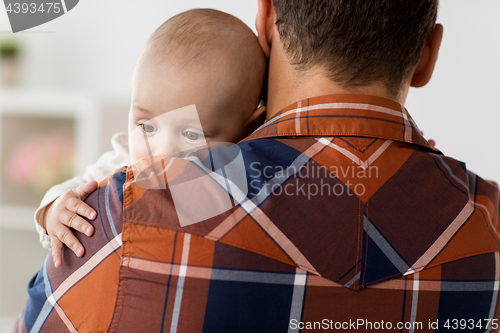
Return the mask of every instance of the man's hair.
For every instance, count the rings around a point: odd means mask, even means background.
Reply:
[[[408,77],[422,55],[436,22],[438,0],[273,0],[276,13],[276,23],[282,44],[291,63],[300,71],[304,72],[314,68],[325,70],[328,76],[334,81],[346,87],[364,86],[377,82],[383,82],[392,96],[397,95],[404,79]]]

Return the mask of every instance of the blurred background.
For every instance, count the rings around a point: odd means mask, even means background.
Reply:
[[[130,83],[135,63],[148,36],[169,17],[188,9],[199,7],[210,7],[228,12],[240,18],[253,29],[257,9],[256,0],[186,0],[182,1],[134,0],[103,0],[99,1],[82,1],[72,10],[58,19],[24,32],[12,34],[4,6],[0,7],[0,332],[7,331],[25,301],[27,283],[41,265],[47,253],[40,245],[34,226],[33,215],[44,193],[50,186],[80,173],[104,152],[111,149],[110,140],[113,133],[127,130],[127,119],[130,96]],[[497,128],[500,123],[500,22],[497,17],[500,12],[500,1],[440,0],[439,22],[444,25],[444,39],[433,80],[426,87],[410,91],[406,106],[412,116],[428,138],[433,138],[444,153],[467,163],[470,169],[485,178],[500,181],[500,135]]]

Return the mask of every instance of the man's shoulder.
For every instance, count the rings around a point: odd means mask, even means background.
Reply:
[[[113,183],[119,183],[124,184],[126,180],[126,174],[129,167],[124,166],[115,170],[114,173],[106,177],[106,178],[99,182],[98,187],[99,188],[105,187]]]
[[[84,247],[85,251],[83,257],[78,257],[70,250],[64,249],[62,255],[63,263],[60,268],[55,268],[52,258],[49,253],[42,268],[34,277],[28,286],[29,299],[26,305],[26,310],[20,318],[19,327],[28,331],[62,331],[66,329],[68,324],[60,320],[59,315],[61,311],[69,318],[69,322],[85,331],[105,331],[109,324],[109,319],[102,313],[112,313],[117,292],[122,246],[121,236],[123,227],[123,186],[126,180],[126,168],[121,168],[101,182],[97,190],[90,194],[85,201],[90,206],[98,212],[96,219],[90,222],[94,227],[94,233],[91,238],[77,232],[73,233]],[[80,322],[80,313],[85,313],[87,317],[100,318],[94,321]],[[96,299],[100,306],[96,306]],[[52,311],[55,307],[59,311]]]

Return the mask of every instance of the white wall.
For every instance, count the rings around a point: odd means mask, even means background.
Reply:
[[[162,1],[156,0],[88,0],[80,1],[75,8],[62,17],[30,30],[15,35],[26,45],[26,71],[24,81],[28,86],[41,86],[87,90],[103,95],[111,94],[128,96],[132,72],[136,61],[147,38],[156,28],[173,15],[191,8],[208,7],[219,9],[238,16],[253,28],[257,8],[255,0],[209,0]],[[0,5],[0,31],[9,29],[4,8]]]
[[[500,23],[498,17],[500,10],[500,0],[482,0],[478,1],[462,0],[441,0],[438,22],[444,24],[444,37],[438,62],[431,82],[426,87],[411,90],[406,105],[414,119],[427,136],[437,140],[437,145],[444,153],[467,163],[468,168],[485,178],[500,181],[500,132],[497,128],[500,124]]]

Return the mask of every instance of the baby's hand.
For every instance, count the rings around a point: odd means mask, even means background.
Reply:
[[[428,142],[433,148],[435,148],[436,144],[435,140],[431,139],[429,139]],[[424,136],[424,132],[422,131],[420,131],[422,135],[423,136]]]
[[[92,225],[83,219],[82,216],[92,220],[96,218],[96,212],[82,201],[91,193],[97,189],[97,182],[93,181],[66,192],[45,209],[44,222],[44,226],[51,239],[52,254],[55,267],[60,267],[62,263],[62,249],[64,244],[74,252],[80,258],[84,253],[84,248],[75,236],[70,228],[74,229],[87,235],[92,236],[94,230]]]

